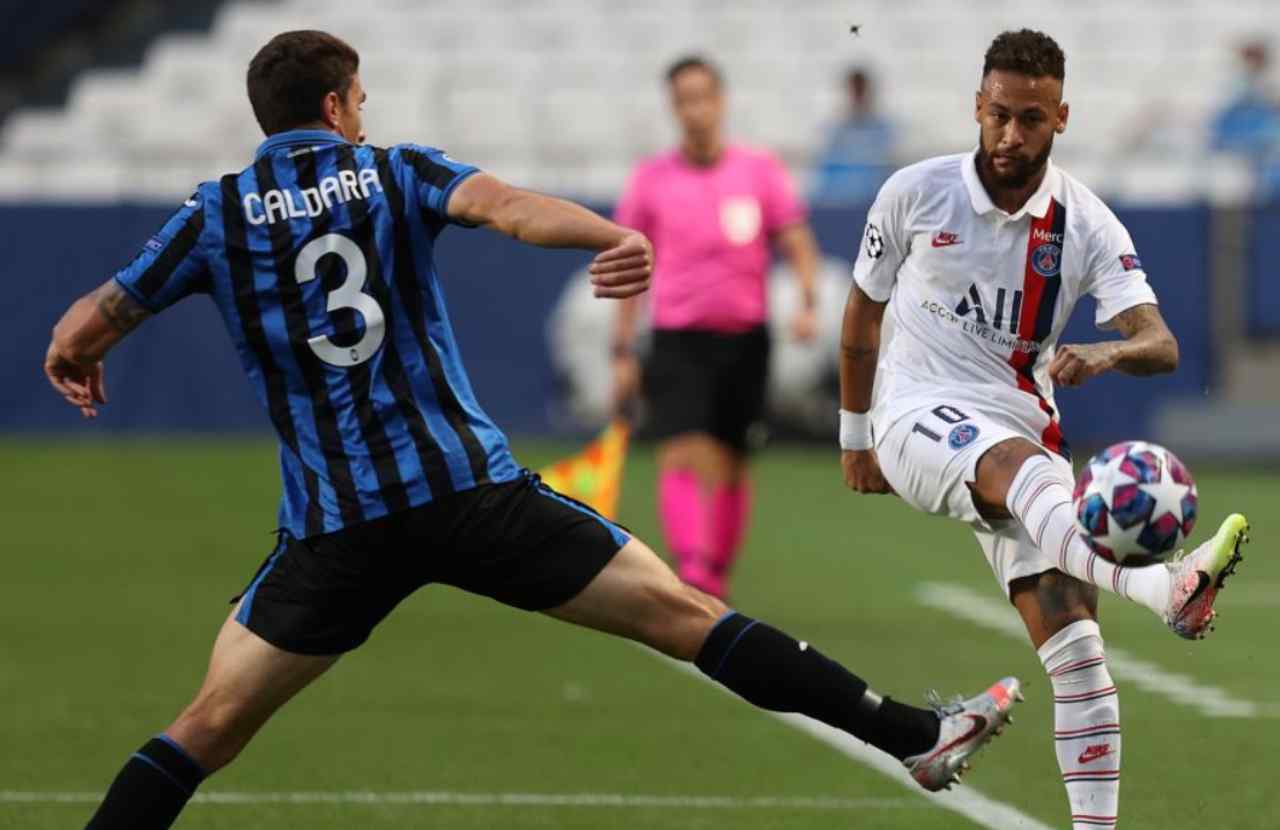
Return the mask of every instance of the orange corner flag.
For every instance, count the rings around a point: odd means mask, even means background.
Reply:
[[[557,462],[539,471],[540,476],[552,488],[593,508],[606,518],[612,520],[616,518],[630,429],[625,421],[615,420],[578,454]]]

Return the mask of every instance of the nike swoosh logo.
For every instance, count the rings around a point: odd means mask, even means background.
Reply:
[[[972,728],[962,735],[949,743],[932,754],[931,758],[946,752],[963,743],[968,741],[983,731],[988,726],[988,719],[979,715],[970,714],[966,715],[973,723]]]
[[[1108,744],[1088,746],[1080,755],[1077,760],[1079,764],[1084,765],[1108,756],[1112,753],[1112,747]]]
[[[958,244],[962,242],[955,234],[951,233],[942,232],[934,235],[931,240],[932,247],[937,248],[950,246]]]

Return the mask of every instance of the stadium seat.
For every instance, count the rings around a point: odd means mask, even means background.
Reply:
[[[78,79],[62,111],[20,110],[5,126],[0,144],[0,169],[19,170],[74,150],[97,168],[117,167],[114,181],[137,197],[176,198],[189,188],[162,189],[177,174],[135,175],[139,157],[153,152],[165,171],[200,169],[237,151],[250,152],[259,139],[244,93],[245,64],[271,33],[296,28],[326,28],[350,40],[362,52],[362,75],[371,97],[365,115],[371,141],[386,144],[407,140],[448,146],[461,156],[529,175],[527,185],[555,190],[568,180],[602,188],[638,158],[671,144],[675,136],[663,93],[662,72],[677,55],[701,51],[723,64],[729,82],[731,122],[739,138],[775,148],[800,175],[843,105],[842,73],[855,64],[874,72],[879,106],[897,126],[901,162],[973,146],[972,93],[978,82],[980,54],[1000,27],[1034,23],[1056,35],[1068,53],[1067,99],[1074,105],[1071,128],[1058,147],[1063,160],[1093,171],[1118,171],[1125,156],[1137,155],[1129,173],[1105,177],[1112,196],[1145,200],[1180,197],[1222,199],[1241,190],[1236,176],[1221,180],[1195,172],[1203,151],[1203,125],[1235,78],[1235,47],[1247,36],[1280,27],[1280,5],[1262,0],[1225,4],[1142,0],[1120,5],[1088,0],[1067,9],[1044,0],[991,4],[981,17],[944,0],[872,0],[854,9],[837,0],[811,0],[798,8],[760,0],[617,0],[605,6],[589,0],[556,0],[535,4],[503,0],[473,0],[461,6],[441,0],[371,0],[357,8],[345,0],[236,0],[221,7],[210,32],[164,36],[149,49],[140,70],[91,70]],[[21,174],[5,182],[3,193],[18,194],[35,178]],[[617,195],[611,190],[581,190],[578,195],[607,200]],[[583,170],[576,176],[563,172],[574,160]]]

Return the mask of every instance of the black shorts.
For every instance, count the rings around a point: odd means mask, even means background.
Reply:
[[[747,452],[749,429],[763,419],[770,345],[768,330],[761,326],[742,333],[730,334],[706,331],[656,329],[653,334],[652,351],[645,365],[642,382],[648,417],[641,436],[660,439],[691,432],[707,433],[741,453]]]
[[[628,534],[587,507],[552,490],[531,472],[516,481],[479,486],[424,505],[299,541],[285,534],[240,598],[236,620],[273,645],[292,653],[318,655],[338,654],[358,647],[401,600],[428,583],[448,584],[524,610],[544,610],[563,604],[583,590],[629,539]]]

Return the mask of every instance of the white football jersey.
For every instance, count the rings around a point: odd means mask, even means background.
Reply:
[[[870,211],[854,272],[854,280],[871,299],[890,303],[886,328],[893,332],[881,349],[873,422],[886,427],[909,401],[929,397],[1000,416],[1039,437],[1044,446],[1066,455],[1047,370],[1058,338],[1079,298],[1087,292],[1097,300],[1096,325],[1104,328],[1119,313],[1134,306],[1156,302],[1128,232],[1098,196],[1050,163],[1040,187],[1019,212],[1009,214],[994,205],[977,176],[975,152],[934,158],[899,170],[885,183]]]

